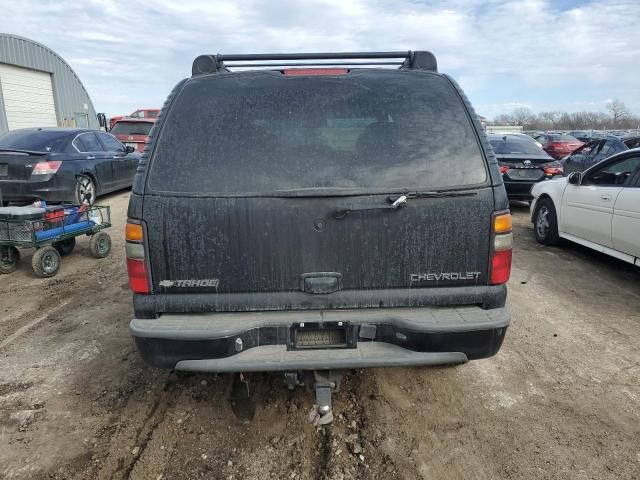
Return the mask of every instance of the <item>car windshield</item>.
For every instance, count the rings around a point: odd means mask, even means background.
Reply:
[[[484,161],[468,115],[459,96],[448,80],[437,75],[408,72],[371,72],[361,71],[339,76],[285,77],[279,72],[260,72],[193,79],[186,84],[172,106],[156,147],[149,178],[150,188],[160,191],[213,193],[264,192],[295,189],[385,189],[389,191],[473,185],[485,182],[487,175]]]
[[[67,131],[37,130],[14,130],[7,133],[0,137],[0,150],[12,149],[19,150],[26,150],[42,152],[58,152],[62,150],[71,134]]]
[[[111,130],[110,134],[111,133],[114,135],[148,135],[153,125],[153,122],[132,122],[120,121],[115,124]]]
[[[553,135],[549,135],[549,139],[554,142],[580,142],[574,136],[565,134],[551,134]]]
[[[544,151],[529,137],[522,136],[504,135],[506,136],[495,137],[491,137],[490,141],[495,153],[500,155],[505,154],[532,155],[545,155]]]

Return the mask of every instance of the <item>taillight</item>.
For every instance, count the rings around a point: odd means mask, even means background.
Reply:
[[[512,245],[513,241],[512,226],[512,215],[508,212],[498,212],[493,214],[492,221],[491,269],[490,280],[490,285],[497,285],[506,283],[509,280],[512,260]]]
[[[508,173],[509,169],[509,167],[507,166],[500,166],[500,172],[501,174],[505,174]]]
[[[559,164],[557,165],[547,165],[543,167],[544,173],[548,176],[563,175],[563,166]]]
[[[50,161],[46,162],[41,162],[37,163],[33,166],[32,175],[47,175],[56,173],[60,167],[62,163],[61,161]]]
[[[127,223],[125,230],[127,267],[130,286],[133,292],[138,293],[147,294],[151,292],[146,262],[146,254],[144,244],[144,231],[142,225],[135,223]]]
[[[343,75],[348,73],[348,69],[334,68],[299,68],[295,69],[286,69],[283,71],[285,76],[301,76],[334,75]]]

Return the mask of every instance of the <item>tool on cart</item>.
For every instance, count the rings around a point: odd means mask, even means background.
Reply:
[[[111,247],[111,236],[101,230],[111,227],[109,206],[89,206],[86,202],[80,205],[68,204],[49,206],[43,201],[37,201],[34,206],[20,207],[0,207],[0,273],[10,273],[16,270],[20,257],[19,247],[36,248],[32,261],[32,267],[35,274],[40,277],[50,277],[55,275],[60,267],[61,256],[72,253],[76,243],[76,236],[85,235],[90,237],[90,250],[95,258],[104,258],[109,254]]]

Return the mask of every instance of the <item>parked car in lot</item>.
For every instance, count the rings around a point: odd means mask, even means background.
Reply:
[[[542,146],[542,147],[549,155],[558,160],[561,159],[584,144],[571,135],[555,133],[547,133],[534,137]]]
[[[534,138],[543,134],[544,134],[544,132],[538,131],[524,131],[521,133],[531,137],[532,138]]]
[[[48,202],[69,202],[82,203],[85,199],[92,203],[98,195],[131,186],[140,156],[134,153],[132,148],[126,147],[110,134],[96,130],[72,128],[30,128],[10,131],[0,137],[0,193],[4,202],[31,202],[37,199],[42,199]]]
[[[586,246],[636,265],[640,267],[640,147],[617,154],[595,165],[583,172],[574,172],[568,177],[538,184],[531,189],[534,199],[531,205],[531,217],[536,238],[542,244],[553,245],[563,238]]]
[[[512,132],[504,131],[506,132],[497,131],[495,132],[490,132],[493,134],[504,135],[504,134],[523,137],[525,140],[529,140],[535,144],[538,148],[542,149],[542,145],[537,141],[530,135],[526,133],[520,132]]]
[[[580,147],[562,160],[562,164],[564,169],[564,175],[567,176],[573,172],[580,172],[585,170],[605,159],[617,153],[630,149],[640,147],[640,137],[631,137],[623,139],[614,136],[610,136],[604,139],[592,141]]]
[[[591,137],[591,136],[590,132],[584,131],[573,131],[566,133],[576,138],[578,140],[582,142],[586,142],[590,141]]]
[[[490,357],[500,349],[511,316],[504,306],[511,262],[511,217],[499,167],[474,112],[457,85],[437,71],[435,58],[428,52],[395,52],[387,54],[321,54],[322,60],[401,58],[402,70],[312,67],[233,72],[233,60],[314,60],[314,54],[279,55],[201,56],[194,61],[192,78],[181,81],[170,95],[150,139],[153,153],[136,175],[127,224],[127,261],[135,314],[129,328],[144,359],[154,365],[168,369],[223,372],[284,371],[289,385],[302,381],[299,372],[313,372],[320,416],[330,411],[331,372],[357,367],[431,365]]]
[[[124,119],[115,123],[110,132],[113,135],[126,146],[132,147],[137,152],[142,153],[147,142],[149,134],[155,122],[153,119]]]
[[[489,134],[488,138],[497,158],[509,200],[531,200],[530,188],[537,182],[544,181],[558,175],[562,176],[562,165],[551,157],[538,146],[537,142],[527,135],[519,134]]]
[[[160,113],[160,109],[153,109],[147,108],[145,109],[139,109],[135,111],[128,116],[131,118],[136,118],[143,119],[141,118],[150,119],[156,119]]]
[[[128,115],[113,116],[110,120],[110,129],[115,125],[115,123],[123,119],[133,118],[138,119],[156,119],[160,113],[160,109],[138,109]]]

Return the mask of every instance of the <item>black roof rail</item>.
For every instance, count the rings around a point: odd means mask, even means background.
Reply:
[[[274,54],[230,54],[200,55],[194,61],[192,67],[192,76],[225,72],[229,72],[231,67],[270,67],[274,68],[296,66],[325,66],[396,65],[403,69],[419,69],[437,71],[437,62],[435,56],[429,51],[397,51],[393,52],[353,52],[331,53],[296,53]],[[370,63],[362,60],[377,60]],[[341,60],[338,62],[327,62],[330,60]],[[303,59],[304,63],[294,62]],[[344,60],[354,60],[353,62]]]

